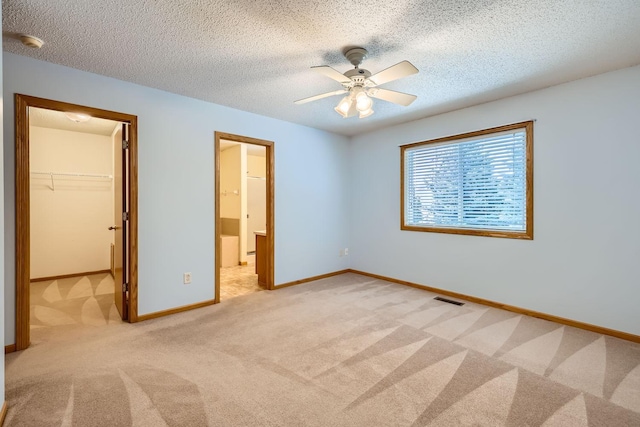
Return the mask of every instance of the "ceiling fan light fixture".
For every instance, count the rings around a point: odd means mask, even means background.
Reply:
[[[417,97],[413,95],[386,89],[377,88],[377,86],[387,83],[418,73],[418,69],[409,62],[405,60],[372,75],[369,71],[360,67],[361,63],[367,55],[366,49],[355,47],[343,53],[355,68],[342,73],[327,65],[311,67],[313,70],[341,84],[342,89],[313,96],[294,101],[298,105],[336,95],[347,94],[333,109],[344,118],[353,117],[357,115],[361,118],[366,118],[373,114],[373,98],[408,107]]]
[[[373,102],[365,92],[359,92],[356,96],[356,106],[357,110],[361,113],[365,112],[371,109],[373,104]]]
[[[337,112],[339,109],[339,111],[342,115],[346,115],[347,114],[349,110],[351,105],[351,101],[349,96],[345,96],[338,104],[336,108]]]
[[[344,118],[347,118],[347,114],[342,112],[339,107],[335,107],[334,110]]]
[[[364,111],[360,111],[359,116],[360,119],[365,118],[371,116],[374,112],[372,108],[370,106],[370,108]]]
[[[344,118],[348,118],[353,116],[358,113],[355,100],[351,94],[349,94],[342,99],[334,109],[339,114]]]

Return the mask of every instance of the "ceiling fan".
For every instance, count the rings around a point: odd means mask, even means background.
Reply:
[[[414,74],[418,73],[418,69],[407,61],[403,61],[373,75],[368,70],[359,68],[359,66],[369,53],[363,48],[358,47],[349,49],[344,55],[355,67],[343,74],[329,66],[316,66],[310,68],[340,83],[344,88],[342,89],[298,100],[294,104],[302,104],[332,96],[347,94],[335,107],[335,111],[345,118],[351,117],[358,114],[360,119],[373,115],[373,98],[379,99],[408,107],[418,96],[376,87],[378,86]]]

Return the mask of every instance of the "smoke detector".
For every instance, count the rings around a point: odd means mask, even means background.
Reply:
[[[20,39],[23,44],[28,47],[38,49],[42,47],[44,43],[44,41],[37,37],[30,35],[22,34],[24,35],[20,35]]]

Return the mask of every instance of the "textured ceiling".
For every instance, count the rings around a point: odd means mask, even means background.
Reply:
[[[114,130],[116,125],[120,125],[120,123],[109,120],[97,118],[92,118],[88,121],[83,123],[78,123],[70,120],[63,112],[52,110],[31,107],[29,113],[29,124],[33,126],[78,132],[94,134],[107,136],[111,136]]]
[[[268,116],[348,135],[356,134],[628,66],[640,64],[640,0],[375,0],[363,1],[317,0],[259,1],[253,0],[3,0],[4,50]],[[339,84],[310,70],[314,65],[330,65],[343,72],[352,67],[340,53],[347,46],[363,46],[371,53],[361,66],[374,73],[403,60],[411,61],[421,72],[382,87],[415,94],[419,98],[407,108],[376,100],[372,117],[344,119],[332,110],[339,100],[338,96],[303,105],[293,105],[294,100],[340,88]],[[24,47],[9,33],[30,33],[46,41],[40,51]]]

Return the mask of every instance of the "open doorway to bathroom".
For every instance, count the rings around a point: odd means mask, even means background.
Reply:
[[[216,132],[215,140],[216,190],[216,302],[238,296],[273,288],[273,243],[274,239],[273,214],[273,142]]]

